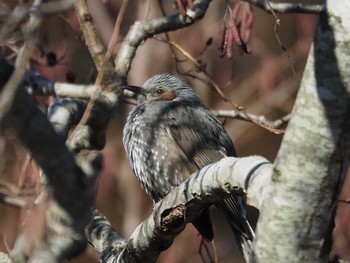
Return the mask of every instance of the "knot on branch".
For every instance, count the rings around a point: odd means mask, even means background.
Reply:
[[[161,215],[161,228],[163,231],[167,231],[171,229],[177,229],[183,226],[185,221],[186,213],[186,207],[184,204],[180,204],[173,208],[167,209],[164,210]]]
[[[237,192],[237,194],[241,195],[245,194],[244,193],[241,187],[237,186],[238,185],[233,185],[229,182],[225,182],[223,186],[223,191],[224,189],[226,193],[231,194],[232,192],[232,190],[236,192]]]
[[[91,14],[84,13],[82,17],[82,20],[85,22],[93,22],[93,18],[92,18]]]

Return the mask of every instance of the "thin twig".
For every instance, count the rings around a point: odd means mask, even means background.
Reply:
[[[125,40],[121,46],[117,57],[115,60],[115,68],[117,73],[119,77],[118,81],[121,83],[126,83],[126,77],[131,67],[131,63],[136,54],[136,50],[143,41],[157,34],[175,30],[186,27],[191,25],[202,18],[206,12],[210,2],[210,0],[197,0],[194,10],[188,10],[186,14],[186,18],[184,20],[181,14],[177,14],[170,16],[151,19],[147,21],[136,21],[129,31],[125,38]]]
[[[7,112],[13,101],[16,92],[22,79],[25,69],[35,47],[38,39],[38,30],[42,20],[42,15],[37,10],[38,6],[41,4],[41,0],[35,0],[32,6],[32,10],[30,19],[28,25],[27,39],[24,44],[20,50],[16,60],[16,64],[15,69],[10,78],[7,82],[0,95],[0,119],[2,119]]]
[[[85,43],[93,59],[98,72],[100,73],[102,70],[103,76],[103,80],[100,82],[104,83],[102,84],[111,82],[115,77],[114,67],[112,61],[108,60],[110,59],[105,60],[106,51],[102,41],[98,33],[96,28],[91,14],[88,7],[87,0],[79,0],[76,5],[76,12],[78,20],[84,36]]]
[[[128,2],[128,0],[123,0],[115,25],[113,33],[110,41],[108,46],[106,54],[105,54],[96,79],[95,84],[95,90],[88,103],[85,111],[81,119],[76,127],[69,137],[68,140],[68,145],[77,133],[86,123],[90,117],[93,106],[97,97],[101,91],[100,86],[103,82],[105,68],[107,67],[107,70],[109,70],[108,63],[109,65],[113,47],[116,45],[118,38],[121,24],[123,20]]]
[[[287,114],[287,115],[279,119],[272,121],[267,120],[265,116],[250,114],[247,113],[246,115],[242,114],[240,111],[232,110],[212,110],[213,113],[218,117],[238,119],[245,121],[251,121],[251,119],[253,119],[263,124],[268,127],[275,129],[279,128],[280,127],[284,124],[288,123],[291,117],[291,114]],[[245,117],[248,115],[249,119]]]
[[[278,44],[284,52],[286,52],[290,68],[291,68],[292,72],[294,77],[296,77],[296,72],[290,53],[289,53],[287,48],[283,45],[278,32],[278,28],[280,25],[280,19],[275,12],[269,0],[266,0],[266,1],[271,12],[275,19],[274,32],[274,34],[278,43]]]
[[[271,13],[272,13],[272,9],[273,10],[278,13],[284,14],[289,13],[296,13],[313,14],[317,14],[321,13],[324,9],[323,5],[312,4],[296,3],[277,3],[273,2],[269,5],[267,4],[268,0],[241,0],[247,2],[261,9],[266,12]]]
[[[346,198],[348,199],[338,199],[338,203],[339,202],[347,204],[350,204],[350,198]]]
[[[2,26],[0,32],[0,37],[1,41],[4,41],[5,36],[11,32],[22,22],[29,16],[31,16],[33,12],[36,13],[40,13],[40,15],[50,15],[56,13],[68,11],[74,7],[74,2],[77,0],[63,0],[59,1],[55,1],[46,3],[39,4],[35,9],[31,8],[29,4],[21,4],[17,5],[11,13],[6,19],[4,24]]]
[[[17,208],[23,208],[28,206],[29,204],[25,199],[25,198],[17,196],[14,196],[6,194],[0,192],[0,203],[11,206]]]
[[[284,132],[285,131],[269,127],[261,123],[257,120],[250,118],[250,116],[245,112],[243,107],[233,102],[224,95],[224,94],[216,82],[211,78],[209,74],[193,56],[182,47],[176,43],[171,41],[168,41],[164,39],[157,37],[153,38],[157,40],[167,44],[170,45],[175,48],[180,52],[198,68],[205,76],[208,81],[204,81],[204,80],[196,76],[190,74],[186,74],[188,75],[198,79],[202,81],[207,84],[208,84],[209,81],[210,86],[214,88],[225,102],[227,102],[232,105],[235,109],[239,111],[244,118],[261,127],[267,130],[276,134],[283,134]]]

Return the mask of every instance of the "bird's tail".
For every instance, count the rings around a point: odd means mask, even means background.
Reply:
[[[232,196],[227,198],[216,203],[216,206],[222,211],[226,218],[234,234],[239,248],[247,263],[251,253],[252,242],[255,236],[254,232],[247,219],[246,218],[246,211],[242,196]]]
[[[196,228],[204,239],[205,240],[210,243],[213,239],[214,235],[212,227],[212,224],[210,219],[209,210],[207,207],[196,220],[191,223],[196,227]]]

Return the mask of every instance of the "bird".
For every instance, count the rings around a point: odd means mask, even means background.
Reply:
[[[173,187],[178,185],[185,180],[193,173],[210,164],[214,163],[227,156],[237,156],[232,140],[217,117],[206,107],[199,97],[187,83],[179,77],[168,73],[162,73],[154,76],[145,81],[142,87],[127,85],[122,88],[133,92],[137,99],[137,106],[129,113],[123,129],[123,144],[132,170],[142,187],[155,203],[161,200]],[[254,237],[254,232],[246,217],[246,210],[243,197],[239,195],[234,195],[215,203],[216,207],[223,212],[235,236],[238,246],[246,261],[250,254],[251,243]],[[213,240],[214,236],[208,207],[192,223],[204,239],[209,242]]]

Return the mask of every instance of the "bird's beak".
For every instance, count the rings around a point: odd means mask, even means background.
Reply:
[[[136,94],[143,94],[143,89],[141,87],[137,86],[127,85],[128,86],[123,86],[122,89],[128,90]]]
[[[138,86],[126,85],[128,86],[123,86],[122,89],[124,90],[123,94],[124,98],[128,98],[134,100],[135,100],[139,103],[143,101],[145,97],[145,93],[144,89]]]

